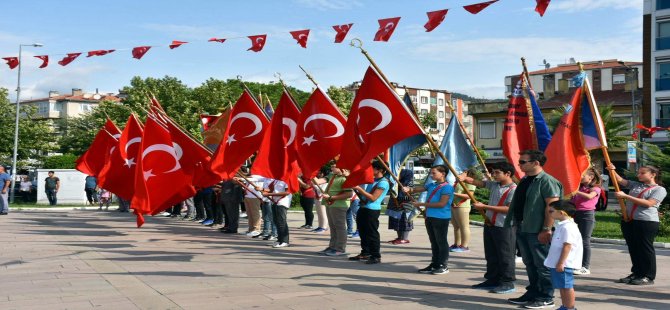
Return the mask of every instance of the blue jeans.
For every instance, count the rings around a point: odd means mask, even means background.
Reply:
[[[55,205],[57,204],[56,189],[46,189],[45,191],[50,205]]]
[[[2,194],[0,194],[0,213],[7,213],[9,212],[8,195],[10,189],[8,188],[6,193]]]
[[[261,204],[261,210],[263,222],[262,227],[262,235],[268,235],[277,236],[277,228],[273,221],[273,215],[271,203],[263,201]]]
[[[353,229],[356,217],[357,212],[360,207],[360,200],[356,199],[356,200],[351,201],[350,206],[347,211],[346,216],[347,234],[352,234],[354,233],[354,229]]]
[[[523,233],[519,227],[517,230],[517,243],[521,252],[522,258],[525,265],[530,285],[526,287],[526,295],[537,300],[548,301],[553,299],[554,295],[554,291],[551,280],[550,270],[544,265],[544,261],[548,255],[549,245],[540,243],[538,239],[538,233]]]

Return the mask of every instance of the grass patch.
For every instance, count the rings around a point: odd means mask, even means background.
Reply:
[[[600,212],[596,212],[596,224],[592,236],[596,238],[623,239],[620,227],[621,216],[615,212],[605,211]],[[483,222],[483,217],[479,214],[470,214],[470,220],[474,221]],[[670,236],[657,236],[655,240],[657,242],[670,242]]]

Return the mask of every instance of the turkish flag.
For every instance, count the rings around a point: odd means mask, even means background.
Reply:
[[[144,222],[143,215],[154,214],[188,198],[194,195],[195,191],[189,183],[189,179],[182,168],[178,151],[178,146],[174,145],[170,133],[152,117],[148,116],[145,126],[135,174],[135,192],[131,204],[137,216],[137,224],[140,228]]]
[[[310,30],[308,29],[304,29],[306,30],[292,31],[290,33],[292,36],[297,42],[301,47],[306,48],[308,36],[309,36]]]
[[[5,60],[10,69],[14,69],[15,68],[19,65],[19,61],[18,57],[6,57],[1,59]]]
[[[152,47],[150,46],[142,46],[138,47],[134,47],[132,50],[132,57],[138,59],[138,60],[142,58],[149,50]]]
[[[210,170],[210,163],[212,152],[203,145],[197,141],[171,119],[168,118],[168,128],[183,171],[191,179],[190,184],[199,188],[206,188],[219,182],[221,178]]]
[[[173,40],[172,42],[173,43],[169,45],[169,48],[172,49],[176,48],[184,44],[186,44],[189,42]]]
[[[248,36],[252,43],[252,45],[248,50],[254,51],[255,52],[259,52],[263,49],[266,42],[266,38],[267,36],[268,35],[264,34],[262,35]]]
[[[543,16],[550,3],[550,0],[536,0],[536,6],[535,11],[538,12],[541,17]]]
[[[76,169],[87,175],[97,177],[107,161],[110,154],[110,150],[117,145],[118,141],[109,132],[104,129],[99,130],[91,144],[85,153],[80,156],[76,161]]]
[[[257,155],[251,169],[252,174],[283,181],[287,183],[289,192],[296,192],[299,190],[298,175],[299,170],[297,165],[296,142],[297,125],[300,117],[300,112],[289,94],[284,90],[269,126],[269,130],[266,130]]]
[[[221,114],[217,115],[200,114],[200,118],[202,126],[202,131],[206,131],[217,121],[220,116],[221,118]]]
[[[296,144],[299,166],[304,176],[309,178],[314,177],[322,166],[339,154],[342,144],[344,129],[346,123],[346,119],[335,104],[321,88],[317,87],[307,101],[303,109],[298,122],[298,127],[296,137]]]
[[[90,51],[88,52],[86,57],[98,56],[102,56],[113,52],[116,50],[112,49],[110,50],[98,50]]]
[[[347,24],[332,26],[336,33],[335,39],[334,43],[339,43],[343,42],[349,31],[353,25],[353,23],[348,23],[350,24]]]
[[[44,68],[48,66],[49,60],[49,56],[47,55],[42,55],[40,56],[33,56],[35,57],[43,61],[43,63],[37,68]]]
[[[65,66],[69,64],[82,54],[80,53],[68,53],[66,57],[65,57],[57,63],[61,65],[61,66]]]
[[[492,0],[494,1],[483,2],[481,3],[464,6],[463,7],[464,9],[472,14],[476,14],[480,12],[490,5],[498,1],[499,0]]]
[[[105,124],[103,125],[104,129],[108,131],[114,138],[118,140],[119,139],[121,134],[121,130],[116,126],[110,118],[107,118]]]
[[[223,179],[228,179],[233,177],[239,168],[252,154],[258,150],[263,139],[265,130],[269,124],[268,118],[248,92],[245,90],[236,103],[232,110],[222,142],[217,149],[213,156],[211,164],[212,171],[216,173]]]
[[[227,40],[224,38],[217,38],[213,37],[208,40],[208,42],[216,42],[223,43]]]
[[[425,134],[407,107],[397,95],[372,67],[369,67],[353,102],[346,126],[338,166],[347,169],[353,172],[366,169],[370,166],[370,161],[378,155],[399,141],[414,135]],[[346,185],[351,186],[358,185],[353,177],[351,182],[347,178]]]
[[[448,12],[448,9],[444,9],[446,10],[441,10],[437,11],[427,12],[428,20],[424,27],[426,30],[426,32],[430,32],[440,25],[444,20]]]
[[[143,132],[142,126],[135,115],[131,114],[128,119],[126,125],[119,138],[118,145],[112,150],[109,158],[102,170],[98,176],[98,182],[101,188],[106,189],[120,197],[126,200],[131,200],[135,191],[134,180],[135,170],[140,148]]]
[[[397,26],[401,17],[397,17],[393,18],[389,18],[383,19],[378,20],[379,28],[374,37],[374,41],[380,41],[387,42],[390,38]]]

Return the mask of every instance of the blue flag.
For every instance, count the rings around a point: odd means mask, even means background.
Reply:
[[[529,87],[527,89],[528,93],[528,97],[530,101],[532,107],[534,126],[535,124],[535,131],[537,139],[539,150],[544,152],[548,145],[551,140],[551,135],[548,127],[544,119],[541,111],[537,103],[534,91]]]
[[[402,168],[401,165],[413,151],[422,146],[427,142],[425,135],[424,134],[412,136],[401,141],[391,147],[389,155],[390,167],[395,175],[398,176]],[[416,117],[415,109],[407,92],[405,94],[403,101]]]
[[[459,174],[478,164],[478,159],[460,128],[456,113],[452,113],[452,116],[440,146],[440,150],[445,156],[453,168]],[[456,181],[455,175],[448,173],[446,181],[452,184]],[[445,164],[441,157],[437,155],[433,165]],[[433,181],[428,178],[427,183]]]

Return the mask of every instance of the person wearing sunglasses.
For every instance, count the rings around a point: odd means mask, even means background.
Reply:
[[[543,166],[547,159],[543,152],[536,150],[526,150],[519,153],[518,167],[525,175],[520,181],[512,199],[505,222],[504,227],[514,227],[516,231],[516,236],[530,284],[526,287],[526,292],[520,297],[507,299],[510,303],[522,305],[526,308],[537,309],[554,306],[554,290],[552,285],[550,270],[543,264],[549,252],[549,243],[552,237],[553,220],[549,213],[549,205],[563,196],[563,187],[560,182],[543,170]]]

